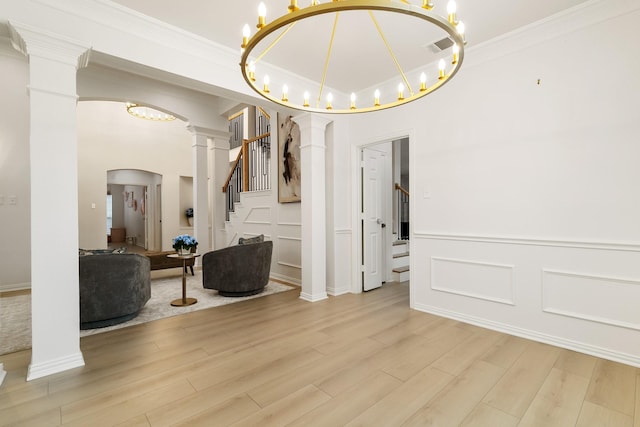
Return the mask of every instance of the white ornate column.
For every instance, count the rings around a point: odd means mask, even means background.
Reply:
[[[212,214],[213,249],[219,249],[227,246],[225,227],[225,213],[226,195],[222,192],[222,188],[227,178],[230,169],[229,154],[230,149],[229,138],[228,134],[224,136],[212,138],[211,143],[212,184],[211,188],[212,194]]]
[[[326,126],[332,121],[316,114],[305,113],[292,118],[300,126],[301,142],[301,192],[302,280],[302,287],[300,298],[312,302],[327,299],[326,268],[327,261],[326,254],[326,215],[325,158],[326,154],[325,133]]]
[[[11,22],[10,27],[13,47],[29,56],[30,138],[31,234],[32,353],[27,381],[84,365],[79,343],[78,212],[78,173],[76,109],[77,100],[76,85],[77,68],[87,66],[89,47],[55,34],[43,33],[29,26]]]

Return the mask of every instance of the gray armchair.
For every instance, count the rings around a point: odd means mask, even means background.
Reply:
[[[151,294],[150,283],[150,262],[148,258],[142,255],[131,253],[103,253],[79,256],[80,320],[82,329],[100,328],[124,322],[135,317],[150,298]]]
[[[261,293],[269,282],[269,278],[273,246],[272,240],[258,243],[241,244],[205,253],[202,257],[203,288],[218,290],[219,295],[226,296],[246,296]]]

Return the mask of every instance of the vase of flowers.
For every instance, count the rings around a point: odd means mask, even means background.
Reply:
[[[189,226],[193,227],[193,220],[194,212],[193,208],[189,208],[185,210],[185,215],[186,215]]]
[[[198,243],[195,237],[189,235],[183,234],[185,235],[180,235],[173,239],[172,244],[173,249],[180,255],[186,255],[190,254],[193,250],[197,248]]]

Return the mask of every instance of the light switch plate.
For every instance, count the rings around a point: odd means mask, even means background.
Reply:
[[[9,195],[11,196],[8,196],[8,204],[11,205],[17,205],[17,196],[13,195]]]

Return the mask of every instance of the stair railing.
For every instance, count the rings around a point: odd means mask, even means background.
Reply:
[[[234,211],[235,205],[240,199],[240,193],[244,191],[259,191],[271,189],[270,156],[271,149],[270,136],[270,132],[252,138],[243,140],[241,149],[232,165],[226,181],[221,190],[226,194],[225,201],[225,217],[228,222],[230,213]]]
[[[396,231],[398,240],[409,240],[409,201],[410,197],[409,192],[400,185],[401,184],[395,183],[395,196],[397,207],[397,220],[396,225],[397,229]]]

